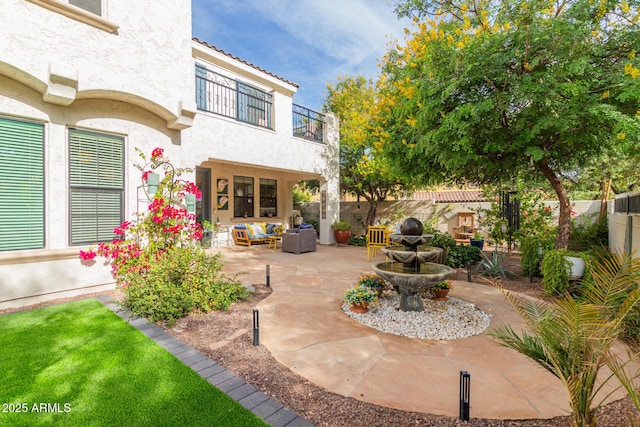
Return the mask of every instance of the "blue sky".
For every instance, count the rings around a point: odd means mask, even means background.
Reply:
[[[320,111],[327,83],[336,83],[338,75],[358,74],[373,78],[378,72],[377,62],[384,55],[389,40],[403,40],[403,29],[410,26],[409,20],[398,20],[388,0],[192,0],[193,26],[193,36],[282,77],[301,85],[294,97],[295,103]]]

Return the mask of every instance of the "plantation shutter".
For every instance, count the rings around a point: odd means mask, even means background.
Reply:
[[[123,220],[124,162],[124,138],[117,136],[74,129],[69,129],[69,151],[70,155],[69,170],[70,194],[70,216],[71,244],[92,244],[96,242],[109,242],[118,237],[113,232],[114,228],[120,225]]]
[[[15,120],[0,117],[0,251],[30,249],[44,248],[44,157],[43,124]]]

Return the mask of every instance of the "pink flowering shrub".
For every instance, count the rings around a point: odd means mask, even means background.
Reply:
[[[97,250],[81,251],[79,255],[82,260],[91,260],[98,255],[104,258],[106,263],[111,265],[111,272],[118,286],[124,293],[123,305],[137,315],[153,321],[164,321],[170,324],[195,309],[207,312],[212,309],[225,309],[235,300],[246,297],[247,292],[237,279],[227,277],[221,273],[220,255],[207,256],[199,243],[203,236],[202,228],[195,220],[195,214],[187,212],[185,198],[189,193],[201,199],[201,192],[194,183],[179,179],[182,174],[192,170],[181,168],[175,168],[164,155],[162,148],[154,148],[149,161],[141,150],[136,150],[145,163],[136,166],[141,172],[142,183],[149,199],[147,211],[136,214],[132,221],[125,221],[113,231],[120,237],[108,243],[102,242],[97,245]],[[148,194],[147,181],[151,173],[157,173],[161,176],[156,194]]]

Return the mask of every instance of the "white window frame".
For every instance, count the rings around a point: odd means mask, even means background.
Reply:
[[[119,26],[105,18],[105,2],[102,0],[101,10],[102,12],[102,16],[97,15],[79,7],[69,4],[67,0],[27,0],[27,1],[55,12],[75,20],[108,32],[113,33],[117,31]]]

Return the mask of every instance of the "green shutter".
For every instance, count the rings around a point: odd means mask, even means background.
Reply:
[[[28,249],[38,249],[44,247],[44,184],[43,125],[34,123],[9,119],[0,117],[0,251]]]
[[[113,232],[114,228],[120,225],[123,219],[124,156],[124,141],[122,137],[74,129],[69,129],[70,160],[69,164],[70,200],[70,216],[71,244],[91,244],[97,242],[110,241],[117,237]]]

